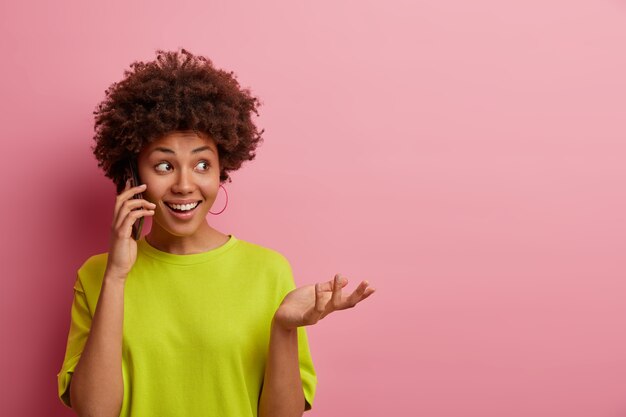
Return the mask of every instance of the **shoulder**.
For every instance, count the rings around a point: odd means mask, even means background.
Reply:
[[[289,265],[288,258],[279,251],[275,249],[255,243],[239,239],[239,249],[249,257],[261,261],[266,264],[273,264],[279,266]]]
[[[258,244],[245,241],[240,241],[242,254],[246,254],[245,258],[251,260],[252,264],[247,264],[252,267],[259,278],[262,278],[267,289],[274,292],[277,301],[280,302],[285,294],[296,287],[291,264],[285,255],[280,251],[276,249]]]
[[[271,275],[280,276],[290,276],[292,272],[290,262],[282,252],[274,248],[251,242],[239,239],[238,245],[241,257],[245,259],[256,267],[263,270],[269,271]]]
[[[104,272],[106,265],[108,257],[108,253],[100,253],[90,257],[83,263],[79,269],[79,273],[88,274],[92,274],[100,272]]]
[[[108,253],[100,253],[90,257],[85,261],[83,263],[78,270],[77,285],[79,285],[86,291],[100,287],[103,279],[108,257]]]

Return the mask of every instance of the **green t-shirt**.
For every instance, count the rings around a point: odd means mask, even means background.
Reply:
[[[203,416],[238,417],[257,416],[258,406],[268,352],[272,317],[285,295],[295,287],[290,264],[279,252],[231,236],[228,242],[217,248],[200,254],[180,255],[163,252],[151,246],[142,238],[138,243],[137,260],[127,278],[124,293],[123,351],[122,366],[124,394],[120,417],[198,417]],[[70,326],[65,357],[58,379],[58,395],[65,405],[70,406],[69,389],[71,378],[87,339],[98,299],[107,260],[107,253],[91,256],[79,269],[75,283]],[[317,381],[304,326],[297,329],[301,378],[307,411],[313,403]]]

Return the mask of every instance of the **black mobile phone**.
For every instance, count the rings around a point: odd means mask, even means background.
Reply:
[[[138,178],[136,162],[132,159],[129,163],[129,174],[131,182],[131,187],[134,187],[140,185],[139,176]],[[132,230],[132,237],[136,240],[140,240],[143,225],[144,217],[140,217],[138,220],[133,223]],[[142,193],[138,193],[133,196],[134,199],[143,199]]]

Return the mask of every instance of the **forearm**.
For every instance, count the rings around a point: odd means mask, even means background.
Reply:
[[[122,338],[124,295],[125,280],[114,278],[105,273],[97,306],[88,338],[72,378],[70,389],[70,396],[72,408],[82,417],[115,417],[119,416],[123,399],[122,355]]]
[[[259,417],[289,417],[302,416],[304,412],[304,397],[299,365],[298,350],[297,329],[286,330],[272,321],[270,337],[268,360],[266,366],[263,385],[259,407]]]

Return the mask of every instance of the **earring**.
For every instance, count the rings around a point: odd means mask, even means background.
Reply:
[[[217,215],[223,212],[227,206],[228,204],[228,195],[226,191],[225,187],[222,186],[222,184],[220,184],[220,188],[223,188],[226,196],[226,203],[223,209],[220,211],[216,213],[214,213],[209,210],[209,213],[216,215]]]

